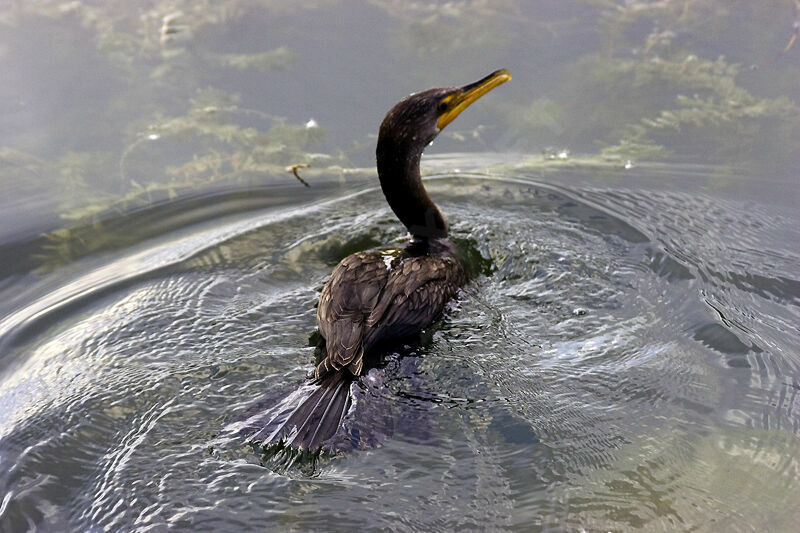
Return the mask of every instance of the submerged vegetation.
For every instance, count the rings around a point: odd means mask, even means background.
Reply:
[[[0,67],[7,72],[30,60],[39,39],[52,39],[62,45],[67,64],[53,67],[55,80],[73,57],[91,55],[86,71],[106,78],[101,84],[77,80],[88,94],[78,108],[31,126],[19,134],[10,126],[0,134],[0,185],[20,196],[19,191],[55,190],[64,224],[43,239],[41,263],[51,268],[100,249],[124,244],[125,227],[113,229],[105,221],[214,188],[239,189],[277,183],[302,187],[291,174],[301,168],[313,187],[315,178],[330,174],[335,182],[372,151],[372,129],[353,136],[329,135],[333,124],[288,112],[272,101],[270,88],[289,79],[289,89],[320,82],[309,65],[307,41],[315,37],[305,26],[348,7],[334,0],[192,2],[180,0],[129,3],[37,0],[0,6]],[[401,76],[428,81],[469,79],[489,67],[508,66],[515,70],[516,92],[494,105],[506,122],[489,125],[503,146],[485,146],[479,131],[448,131],[448,142],[474,143],[478,149],[512,150],[538,154],[548,145],[563,146],[582,156],[569,158],[569,164],[619,170],[631,163],[668,157],[733,165],[749,164],[780,173],[793,168],[800,131],[798,103],[789,97],[800,82],[791,24],[793,3],[776,0],[755,3],[741,0],[583,0],[557,10],[516,0],[425,3],[375,0],[363,8],[391,28],[387,46]],[[336,106],[338,94],[359,95],[366,78],[350,75],[310,93]],[[527,56],[529,64],[506,64],[507,60]],[[564,162],[543,158],[541,163],[549,168]]]
[[[713,163],[742,164],[749,161],[758,165],[778,159],[786,162],[798,148],[795,140],[800,132],[800,110],[794,100],[773,94],[792,94],[792,86],[800,82],[800,70],[789,65],[778,79],[773,72],[758,71],[753,65],[774,54],[763,35],[773,28],[776,34],[784,21],[774,17],[775,13],[791,14],[791,5],[780,2],[765,4],[703,0],[617,2],[588,0],[584,3],[598,8],[598,50],[588,51],[554,74],[558,81],[556,95],[535,98],[532,103],[509,106],[510,125],[521,138],[528,132],[536,137],[549,136],[560,142],[599,148],[604,156],[648,160],[671,155]],[[781,38],[774,38],[774,46],[780,49]],[[739,54],[734,62],[726,54]],[[765,13],[773,14],[772,20],[765,20]],[[784,36],[792,31],[786,24]],[[742,35],[750,40],[742,43]]]

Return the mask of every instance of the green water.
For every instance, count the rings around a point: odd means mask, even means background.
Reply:
[[[0,530],[164,530],[603,530],[792,531],[800,498],[800,355],[800,234],[798,164],[800,50],[790,45],[797,12],[792,2],[696,1],[638,2],[324,2],[8,2],[0,7],[0,221]],[[335,263],[352,251],[403,241],[403,232],[377,188],[373,157],[377,127],[387,109],[406,93],[433,86],[464,84],[504,66],[515,78],[485,97],[446,129],[422,159],[428,188],[452,224],[453,238],[481,272],[416,345],[394,349],[365,379],[359,423],[377,428],[373,448],[314,460],[265,455],[245,442],[237,425],[261,401],[302,383],[312,365],[316,298]],[[307,183],[306,189],[286,168],[296,164]]]

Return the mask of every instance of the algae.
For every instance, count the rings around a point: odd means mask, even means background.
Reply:
[[[756,4],[742,0],[591,0],[565,3],[562,10],[516,0],[425,3],[375,0],[369,4],[382,16],[394,59],[420,73],[408,72],[413,78],[434,71],[438,80],[475,74],[474,55],[484,63],[516,58],[515,77],[503,100],[487,100],[486,114],[504,119],[465,130],[449,128],[442,138],[491,149],[497,147],[535,154],[525,160],[526,168],[548,172],[580,167],[614,172],[642,162],[671,159],[742,166],[792,174],[800,136],[800,113],[795,96],[800,70],[792,60],[792,5],[776,0]],[[101,2],[41,0],[10,3],[0,9],[0,62],[12,61],[21,48],[2,36],[24,37],[26,28],[56,23],[68,29],[60,40],[82,51],[88,41],[103,58],[115,85],[94,104],[85,124],[72,124],[75,114],[53,120],[58,131],[91,131],[98,120],[106,121],[103,131],[113,132],[94,148],[88,141],[69,143],[60,152],[44,154],[2,141],[0,183],[9,191],[55,190],[63,226],[48,234],[46,255],[59,257],[54,266],[114,242],[102,220],[185,197],[211,187],[244,188],[266,183],[297,183],[289,170],[300,168],[313,187],[315,178],[345,180],[353,174],[364,177],[371,171],[351,169],[353,155],[371,151],[371,130],[356,140],[329,136],[327,124],[309,118],[289,120],[266,104],[245,106],[226,78],[246,75],[262,83],[272,77],[305,75],[295,71],[305,58],[294,48],[305,28],[285,28],[283,20],[301,21],[306,14],[326,13],[344,6],[335,0],[311,0],[289,3],[272,0]],[[273,37],[255,42],[224,39],[253,22],[271,24],[263,30]],[[571,151],[566,161],[549,161],[538,155],[548,145]],[[40,139],[44,131],[23,131],[22,140]],[[534,85],[526,86],[526,75],[533,76]]]

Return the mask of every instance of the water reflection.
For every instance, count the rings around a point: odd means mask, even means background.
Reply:
[[[797,334],[773,330],[774,321],[787,321],[797,310],[769,296],[700,273],[730,246],[746,246],[738,237],[707,246],[705,239],[736,205],[715,204],[719,217],[709,218],[697,209],[696,232],[651,231],[638,214],[643,209],[668,227],[673,212],[690,218],[668,195],[618,190],[553,188],[520,175],[508,180],[489,179],[469,170],[461,177],[432,180],[428,185],[451,217],[454,234],[486,261],[483,272],[421,345],[387,358],[380,395],[394,414],[377,447],[339,457],[303,458],[263,455],[229,427],[260,401],[302,381],[314,357],[307,337],[314,327],[314,301],[333,261],[349,251],[402,237],[376,188],[299,208],[268,209],[142,251],[136,264],[123,253],[108,269],[128,268],[137,275],[100,284],[93,274],[85,282],[105,289],[87,294],[78,308],[48,307],[10,351],[24,365],[4,374],[3,450],[11,468],[2,479],[13,495],[5,512],[10,524],[40,523],[111,527],[142,523],[208,528],[237,516],[244,529],[251,519],[301,528],[322,526],[321,517],[354,500],[386,510],[384,515],[349,513],[340,527],[482,527],[488,518],[499,527],[678,527],[716,523],[740,514],[742,493],[753,501],[763,493],[787,502],[784,512],[769,513],[753,506],[747,524],[789,523],[797,478],[795,395],[788,381],[797,362],[786,355]],[[773,246],[773,268],[789,277],[791,251]],[[764,212],[753,227],[774,228],[789,223]],[[352,422],[366,428],[375,412],[367,409]],[[666,252],[660,239],[683,250],[680,259]],[[469,169],[467,160],[445,163]],[[719,313],[706,303],[712,294]],[[747,271],[766,272],[752,262]],[[74,509],[68,516],[50,508]]]
[[[7,529],[241,528],[442,530],[461,529],[788,529],[797,520],[800,279],[798,272],[796,47],[790,47],[792,6],[783,2],[611,2],[599,7],[567,2],[293,2],[69,2],[38,0],[0,6],[0,110],[0,181],[5,191],[0,207],[0,520]],[[480,274],[422,341],[388,355],[369,393],[386,402],[351,421],[361,431],[388,420],[371,446],[343,456],[302,458],[263,454],[231,430],[259,402],[302,381],[313,360],[314,304],[333,263],[352,251],[395,242],[403,237],[374,180],[374,133],[388,105],[411,91],[447,83],[457,85],[499,66],[513,69],[515,82],[501,98],[469,112],[431,148],[422,165],[433,193],[451,219],[456,240]],[[287,169],[296,164],[309,185],[305,189]]]

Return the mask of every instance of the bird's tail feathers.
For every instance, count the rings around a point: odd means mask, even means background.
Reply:
[[[252,417],[247,423],[257,424],[261,428],[248,439],[266,446],[279,443],[303,450],[315,451],[335,435],[352,404],[350,387],[353,377],[347,372],[332,372],[319,379],[302,386],[266,410]]]

